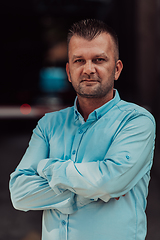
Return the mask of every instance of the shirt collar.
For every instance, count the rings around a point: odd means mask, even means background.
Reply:
[[[99,119],[105,114],[114,106],[121,100],[118,92],[115,88],[114,90],[115,94],[112,100],[111,100],[105,104],[101,106],[102,107],[96,109],[89,115],[88,120],[97,120]],[[77,96],[74,102],[74,117],[75,121],[79,119],[80,118],[82,118],[81,114],[78,111],[77,107],[78,101],[78,99]]]

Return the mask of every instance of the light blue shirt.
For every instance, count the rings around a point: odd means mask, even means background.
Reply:
[[[147,195],[153,156],[155,135],[155,122],[153,117],[148,111],[141,107],[121,100],[117,91],[115,97],[110,101],[90,114],[86,122],[77,110],[76,103],[76,99],[74,106],[60,111],[46,114],[39,122],[33,133],[29,146],[23,158],[15,171],[11,174],[10,187],[12,201],[15,208],[23,211],[34,210],[43,210],[42,235],[42,240],[144,240],[146,235],[146,216],[145,212]],[[118,196],[120,200],[115,200]]]

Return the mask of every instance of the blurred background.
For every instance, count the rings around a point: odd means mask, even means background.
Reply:
[[[159,100],[160,58],[160,0],[72,0],[30,0],[26,1],[14,0],[1,0],[0,7],[1,24],[0,31],[1,35],[0,54],[1,58],[0,83],[0,165],[1,172],[0,177],[0,212],[1,216],[0,221],[0,240],[40,240],[41,228],[41,212],[29,212],[25,213],[13,209],[10,199],[8,188],[9,174],[13,172],[23,155],[26,149],[34,127],[39,119],[47,112],[58,110],[67,106],[72,106],[75,96],[75,94],[70,84],[68,83],[65,71],[65,64],[67,60],[66,35],[68,29],[73,22],[86,18],[96,18],[102,20],[115,29],[119,38],[120,48],[120,57],[124,63],[124,68],[120,78],[116,83],[115,87],[119,90],[121,98],[127,101],[131,101],[145,107],[155,116],[157,124],[157,139],[154,163],[151,174],[152,179],[150,185],[149,191],[147,212],[148,220],[148,231],[147,240],[160,240],[160,189],[159,185],[160,175],[160,166],[159,159],[160,153],[159,144],[160,98]]]

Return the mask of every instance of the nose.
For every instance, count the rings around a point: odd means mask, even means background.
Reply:
[[[94,64],[92,61],[86,61],[86,63],[84,65],[83,73],[86,74],[94,74],[96,71]]]

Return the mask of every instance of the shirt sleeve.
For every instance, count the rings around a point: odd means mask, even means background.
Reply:
[[[40,125],[38,125],[34,131],[28,148],[25,154],[17,168],[11,175],[10,182],[9,184],[13,206],[17,209],[25,211],[32,210],[56,209],[60,211],[65,214],[70,214],[76,211],[77,207],[75,199],[75,194],[69,190],[66,190],[58,194],[50,187],[47,180],[38,174],[37,170],[37,166],[40,160],[48,158],[48,153],[49,149],[48,142],[42,132]]]
[[[148,117],[144,115],[134,117],[126,122],[122,128],[118,131],[114,137],[111,145],[103,161],[96,159],[92,162],[77,163],[70,160],[64,162],[60,160],[44,167],[42,171],[49,183],[49,184],[54,191],[58,193],[63,190],[68,189],[73,192],[86,198],[97,200],[99,198],[106,202],[112,197],[118,197],[124,195],[134,187],[138,182],[141,179],[150,171],[152,164],[155,136],[155,123]]]

